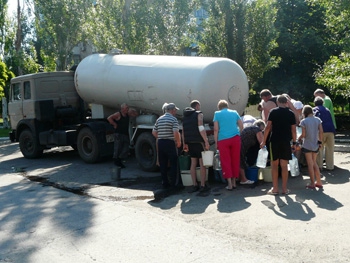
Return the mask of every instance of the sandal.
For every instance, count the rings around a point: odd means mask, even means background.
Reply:
[[[306,189],[315,189],[315,185],[308,184],[307,186],[306,184]]]
[[[270,195],[277,195],[280,193],[278,192],[273,192],[271,188],[268,192],[267,190],[267,194]]]
[[[323,189],[323,185],[317,184],[315,184],[315,188],[316,187],[320,189]]]
[[[247,180],[244,182],[241,181],[240,183],[241,185],[250,184],[254,184],[254,182],[255,181]]]
[[[291,192],[288,188],[286,192],[282,192],[283,195],[289,195]]]

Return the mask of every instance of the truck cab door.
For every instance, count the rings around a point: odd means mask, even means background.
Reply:
[[[10,118],[11,128],[12,130],[16,130],[16,129],[18,122],[24,118],[23,113],[23,92],[22,83],[15,83],[11,85],[10,92],[10,97],[8,105],[8,113]]]

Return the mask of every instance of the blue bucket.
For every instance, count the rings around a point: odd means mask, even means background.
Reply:
[[[245,170],[246,176],[246,178],[249,180],[256,182],[258,181],[259,169],[258,167],[249,167]]]

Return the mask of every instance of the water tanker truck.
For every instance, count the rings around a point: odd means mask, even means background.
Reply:
[[[11,125],[10,139],[14,142],[18,140],[21,153],[27,158],[39,158],[45,149],[61,146],[71,146],[78,151],[81,158],[88,163],[93,163],[113,154],[114,129],[105,119],[111,114],[119,109],[122,103],[126,103],[137,111],[139,116],[130,119],[130,136],[131,146],[135,151],[136,158],[141,168],[146,171],[154,171],[156,167],[156,144],[151,132],[156,119],[163,114],[162,105],[166,102],[174,102],[180,109],[177,116],[181,124],[182,110],[189,105],[192,100],[196,99],[200,101],[207,129],[211,126],[214,113],[217,109],[217,104],[220,99],[227,100],[230,108],[236,110],[242,115],[248,100],[248,87],[247,78],[241,67],[234,61],[224,58],[141,55],[126,55],[92,54],[81,61],[74,72],[50,72],[25,75],[11,79],[10,97],[8,106]]]

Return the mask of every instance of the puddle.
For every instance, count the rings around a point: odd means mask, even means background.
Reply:
[[[83,195],[83,196],[87,195],[85,193],[86,187],[76,187],[70,188],[72,187],[67,187],[63,185],[55,183],[49,181],[48,178],[37,176],[31,176],[23,175],[29,180],[35,182],[37,182],[44,186],[50,186],[55,188],[58,189],[73,193],[79,195]]]

